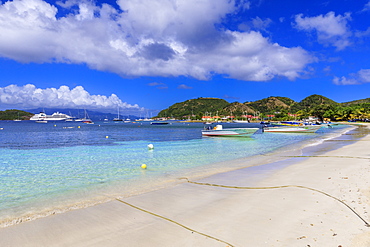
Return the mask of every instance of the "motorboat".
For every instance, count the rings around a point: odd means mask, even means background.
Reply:
[[[158,121],[156,122],[152,122],[149,124],[154,125],[167,125],[170,123],[168,122]]]
[[[317,125],[306,125],[304,126],[280,126],[268,127],[264,127],[263,130],[265,132],[284,133],[314,133],[323,126]]]
[[[250,123],[250,121],[248,120],[235,120],[232,122],[237,123]]]
[[[45,120],[37,120],[34,122],[39,123],[47,123],[49,121]]]
[[[202,130],[202,135],[205,136],[218,136],[222,137],[223,136],[228,137],[226,136],[235,137],[239,137],[237,136],[243,137],[247,137],[253,135],[257,130],[258,132],[259,128],[226,128],[224,129],[222,125],[216,125],[213,129],[211,128]]]

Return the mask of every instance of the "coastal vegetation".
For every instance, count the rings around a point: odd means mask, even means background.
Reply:
[[[322,121],[324,120],[337,121],[353,121],[358,120],[369,121],[370,117],[370,98],[362,99],[349,102],[338,103],[324,96],[314,94],[305,98],[299,102],[297,102],[287,97],[274,96],[251,102],[234,102],[230,103],[223,99],[215,98],[207,98],[201,97],[196,99],[192,99],[177,103],[159,112],[155,118],[172,119],[207,120],[228,120],[232,119],[245,120],[269,120],[276,121],[297,120],[306,119],[310,117],[315,117]],[[13,109],[10,110],[0,111],[0,120],[28,120],[35,114],[25,111]],[[102,119],[108,115],[105,112],[102,116],[96,117],[98,119]],[[32,111],[37,113],[37,110]],[[131,118],[136,118],[132,115]]]
[[[34,114],[25,111],[12,109],[10,110],[0,111],[0,120],[18,120],[16,119],[23,120],[29,120]]]
[[[279,97],[273,96],[253,102],[247,102],[241,103],[237,102],[229,103],[223,99],[213,98],[202,98],[192,99],[179,103],[177,103],[159,112],[157,118],[169,118],[199,120],[222,119],[259,120],[282,120],[305,119],[311,116],[323,121],[324,119],[334,121],[370,120],[370,98],[342,103],[338,103],[326,97],[316,94],[307,97],[298,102],[286,97]]]

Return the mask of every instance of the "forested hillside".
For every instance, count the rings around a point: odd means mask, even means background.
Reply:
[[[13,110],[15,109],[11,110],[0,111],[0,120],[13,120],[17,119],[22,120],[29,120],[31,116],[35,115],[33,114],[25,111],[17,110]]]
[[[316,94],[307,97],[298,102],[286,97],[273,96],[252,102],[241,103],[237,102],[230,103],[222,99],[214,98],[201,98],[188,100],[183,102],[177,103],[159,112],[158,117],[184,119],[200,119],[204,116],[227,118],[230,117],[237,119],[244,119],[258,116],[258,119],[286,120],[291,119],[302,119],[311,116],[315,116],[322,120],[326,118],[333,120],[370,119],[370,98],[366,99],[343,103],[338,103],[326,97]]]

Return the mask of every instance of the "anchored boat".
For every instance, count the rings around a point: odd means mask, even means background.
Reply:
[[[30,120],[37,121],[45,121],[43,120],[50,121],[60,121],[70,119],[72,119],[72,117],[66,114],[61,113],[57,112],[53,113],[52,115],[48,115],[43,112],[38,113],[40,114],[36,114],[30,118]]]
[[[219,137],[228,136],[233,136],[238,137],[236,136],[247,137],[252,135],[260,128],[229,128],[223,129],[222,125],[215,125],[217,126],[212,129],[208,129],[202,130],[202,135],[205,136],[221,136]]]
[[[285,133],[314,133],[323,126],[317,125],[308,125],[306,126],[282,126],[268,127],[264,127],[263,130],[265,132]]]

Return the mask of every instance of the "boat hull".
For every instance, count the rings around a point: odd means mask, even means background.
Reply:
[[[263,132],[281,133],[314,133],[323,126],[298,126],[296,127],[267,127],[263,129],[265,131]]]
[[[230,129],[212,130],[202,130],[202,134],[203,136],[224,137],[247,137],[252,135],[260,128],[228,128]]]
[[[149,124],[154,125],[167,125],[170,123],[166,122],[152,122]]]

